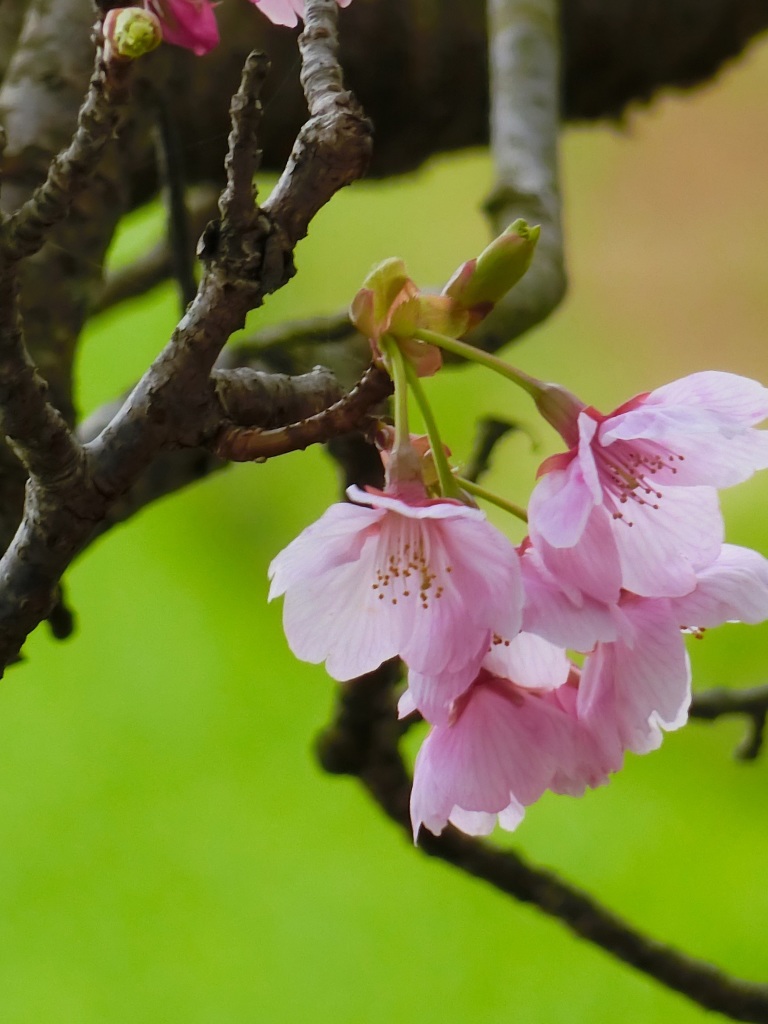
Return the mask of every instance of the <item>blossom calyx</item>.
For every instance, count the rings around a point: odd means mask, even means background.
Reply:
[[[160,21],[154,13],[139,7],[114,8],[108,12],[104,20],[103,29],[105,44],[105,56],[107,60],[129,61],[145,55],[158,47],[163,40],[162,27]]]
[[[350,306],[350,320],[370,341],[375,361],[386,361],[379,344],[385,335],[394,338],[404,355],[415,368],[419,376],[430,376],[440,368],[442,360],[439,349],[414,338],[415,331],[427,330],[457,338],[469,328],[469,314],[449,297],[423,294],[407,273],[404,261],[399,258],[390,258],[373,267]]]
[[[468,261],[459,267],[443,290],[443,295],[451,297],[464,309],[472,315],[473,325],[481,321],[503,297],[524,275],[531,263],[540,231],[540,226],[530,226],[523,219],[517,219],[489,244],[477,258]]]

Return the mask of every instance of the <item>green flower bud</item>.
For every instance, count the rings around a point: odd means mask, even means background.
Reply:
[[[161,22],[152,12],[138,7],[127,7],[110,10],[105,18],[103,27],[106,59],[133,60],[157,48],[163,40]]]
[[[540,226],[529,226],[523,219],[518,219],[490,244],[476,259],[468,261],[458,269],[443,290],[443,294],[451,297],[463,308],[473,312],[479,322],[493,307],[520,279],[530,266],[540,231]]]

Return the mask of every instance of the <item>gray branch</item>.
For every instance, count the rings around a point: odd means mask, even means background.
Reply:
[[[559,3],[555,0],[488,0],[491,107],[491,147],[497,179],[485,206],[495,235],[519,217],[542,228],[534,260],[525,276],[469,338],[481,348],[493,351],[516,338],[551,314],[564,296],[566,288],[560,208],[557,149],[560,123]]]

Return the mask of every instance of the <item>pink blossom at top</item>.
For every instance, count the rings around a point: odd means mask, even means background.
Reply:
[[[293,27],[297,25],[299,19],[304,17],[305,5],[305,0],[250,0],[253,4],[275,24]],[[343,8],[350,4],[352,0],[337,0],[338,5]]]
[[[215,47],[220,40],[213,8],[218,5],[207,0],[144,0],[144,6],[158,17],[162,24],[164,41],[191,50],[198,56],[203,55]],[[297,25],[299,18],[304,18],[305,0],[251,0],[260,11],[275,24],[292,27]],[[340,7],[347,7],[352,0],[336,0]]]
[[[432,727],[416,758],[411,802],[411,816],[415,840],[421,825],[438,835],[448,822],[470,835],[488,834],[498,822],[506,830],[514,830],[524,816],[524,808],[539,799],[547,789],[576,795],[607,780],[606,754],[576,715],[577,672],[566,660],[562,651],[548,651],[546,642],[522,634],[505,649],[496,647],[494,660],[486,661],[470,688],[455,703],[450,720]]]
[[[297,657],[315,663],[325,661],[328,674],[341,681],[371,672],[387,659],[400,655],[423,680],[423,704],[437,716],[472,682],[495,634],[511,637],[519,631],[523,596],[517,552],[511,543],[487,521],[481,511],[451,500],[429,498],[417,484],[389,488],[387,493],[351,487],[347,492],[353,503],[336,504],[281,552],[270,565],[270,599],[285,594],[283,622],[289,645]]]
[[[569,451],[544,461],[529,507],[531,539],[550,569],[599,600],[616,601],[622,588],[644,596],[683,596],[696,586],[696,571],[713,562],[723,541],[723,528],[715,488],[731,486],[768,465],[768,434],[754,427],[768,416],[768,390],[755,381],[731,374],[712,371],[693,374],[633,399],[606,416],[562,392],[559,401],[539,406],[568,443]]]
[[[145,0],[145,7],[156,15],[162,24],[163,36],[164,41],[193,51],[196,55],[201,56],[213,49],[219,42],[218,26],[213,12],[215,5],[207,0]]]

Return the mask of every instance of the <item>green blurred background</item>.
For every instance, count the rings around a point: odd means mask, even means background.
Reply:
[[[311,740],[329,716],[335,688],[322,669],[293,662],[280,631],[280,607],[265,605],[268,561],[336,497],[336,474],[321,450],[312,450],[262,465],[240,466],[155,506],[95,545],[68,574],[68,591],[79,618],[75,637],[60,645],[40,629],[0,689],[0,1016],[3,1024],[209,1024],[266,1021],[365,1024],[461,1022],[700,1022],[704,1013],[568,934],[560,925],[421,855],[376,811],[353,781],[324,776],[313,761]],[[524,369],[565,384],[603,409],[696,368],[720,368],[768,380],[766,257],[768,132],[763,101],[768,87],[768,52],[765,45],[694,97],[669,97],[632,117],[624,129],[569,130],[562,149],[571,292],[559,313],[515,348],[513,357]],[[516,835],[496,837],[559,871],[656,936],[755,980],[766,974],[766,759],[748,766],[733,762],[739,722],[692,726],[667,738],[661,752],[629,761],[610,786],[579,800],[549,797],[532,809]],[[421,283],[438,283],[487,241],[478,206],[492,179],[487,156],[474,152],[437,161],[413,177],[349,189],[320,214],[297,254],[300,275],[257,314],[261,325],[346,305],[373,261],[400,254]],[[501,449],[487,483],[525,501],[535,467],[556,441],[514,389],[482,372],[444,374],[428,385],[455,455],[467,455],[474,418],[484,412],[504,413],[528,423],[538,447],[521,434]],[[175,319],[172,288],[101,318],[88,334],[79,366],[81,407],[86,412],[128,385],[161,347]],[[693,645],[696,685],[745,685],[764,680],[767,629],[729,626]],[[767,484],[760,479],[724,495],[730,540],[768,550]],[[126,261],[159,232],[156,213],[135,216],[114,250],[114,262]]]

